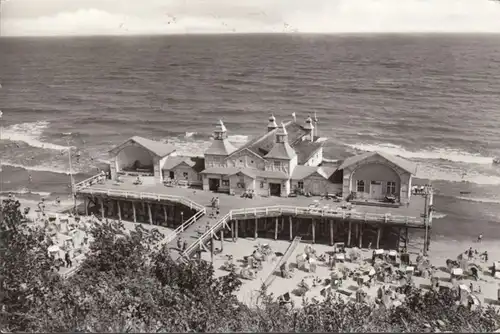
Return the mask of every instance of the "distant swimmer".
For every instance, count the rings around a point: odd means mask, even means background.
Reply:
[[[57,197],[56,198],[56,204],[59,205],[61,204],[61,201],[59,196]]]
[[[31,183],[32,183],[33,179],[32,180],[32,176],[30,173],[28,177],[28,182]]]

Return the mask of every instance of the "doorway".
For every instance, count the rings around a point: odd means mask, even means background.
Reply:
[[[270,191],[270,195],[273,196],[281,196],[281,184],[277,183],[269,183]]]
[[[218,190],[220,186],[220,179],[210,178],[209,179],[209,190],[212,191],[218,191]]]
[[[175,178],[175,174],[174,171],[170,171],[169,173],[169,177],[170,179],[174,179]]]
[[[374,199],[379,199],[383,198],[382,189],[382,182],[376,181],[371,181],[370,190],[371,198]]]

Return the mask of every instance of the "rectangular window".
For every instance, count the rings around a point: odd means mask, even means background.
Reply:
[[[183,177],[187,179],[188,177],[188,172],[183,172]]]
[[[365,182],[362,180],[358,180],[357,183],[357,192],[361,192],[361,193],[365,192]]]
[[[229,187],[229,180],[222,180],[222,186],[225,187]]]
[[[388,195],[392,195],[396,193],[396,183],[393,181],[388,181],[387,184],[386,194]]]
[[[298,188],[300,189],[304,189],[304,185],[303,181],[299,181],[298,184]]]
[[[274,161],[274,169],[278,169],[277,170],[281,169],[281,161]]]

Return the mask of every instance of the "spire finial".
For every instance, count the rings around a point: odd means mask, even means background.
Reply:
[[[222,132],[226,132],[227,130],[222,120],[219,120],[219,122],[220,128]]]
[[[282,130],[282,134],[287,135],[287,132],[284,122],[281,123]]]

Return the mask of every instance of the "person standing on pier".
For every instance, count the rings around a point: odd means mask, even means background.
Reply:
[[[185,252],[187,248],[187,241],[185,240],[184,239],[182,247],[182,251]]]
[[[177,240],[177,248],[180,249],[181,249],[182,245],[182,238],[180,235]]]
[[[220,203],[219,199],[217,196],[215,199],[215,204],[217,211],[219,210],[220,206],[219,207]]]

